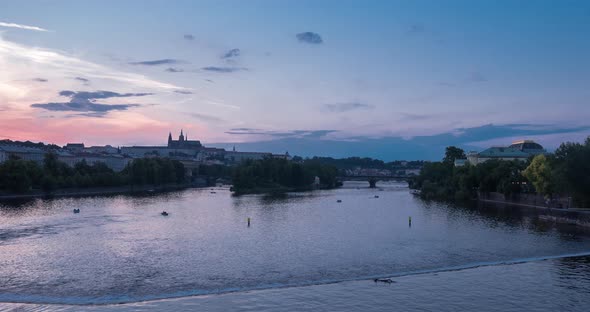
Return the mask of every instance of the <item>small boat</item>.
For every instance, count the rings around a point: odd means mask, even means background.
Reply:
[[[374,198],[379,198],[379,196],[377,195],[375,195]]]
[[[374,279],[374,281],[375,283],[380,282],[386,283],[390,284],[395,282],[394,281],[388,278],[376,278],[378,279]]]
[[[80,213],[80,209],[73,209],[73,213]]]
[[[337,202],[340,203],[343,201],[339,199],[338,198]]]
[[[163,216],[168,216],[169,214],[165,211],[164,211],[160,214]]]

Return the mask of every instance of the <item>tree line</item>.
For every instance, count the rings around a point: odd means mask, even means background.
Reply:
[[[448,199],[464,199],[475,198],[478,192],[498,192],[508,196],[517,193],[537,193],[549,198],[557,196],[567,196],[572,198],[574,205],[581,207],[590,207],[590,136],[583,143],[564,142],[554,153],[538,155],[525,161],[515,160],[511,161],[497,160],[489,160],[477,165],[454,166],[454,160],[465,158],[464,151],[456,147],[447,147],[444,159],[440,162],[431,162],[425,163],[419,175],[409,182],[411,188],[420,190],[422,195],[426,197]]]
[[[298,156],[294,156],[293,161],[299,162],[312,161],[327,165],[331,165],[342,170],[353,169],[358,167],[368,169],[381,169],[396,170],[414,168],[421,168],[425,161],[399,161],[385,162],[381,160],[367,157],[351,157],[338,159],[330,157],[322,157],[302,158]]]
[[[324,164],[319,161],[311,159],[299,162],[284,159],[268,158],[258,160],[246,160],[234,168],[233,177],[233,189],[235,193],[263,192],[270,190],[303,190],[310,189],[314,182],[316,175],[319,179],[322,188],[332,188],[338,186],[336,178],[338,174],[338,169],[334,166]]]
[[[60,161],[55,153],[46,153],[42,164],[13,157],[0,164],[0,190],[16,193],[24,193],[35,189],[50,192],[56,189],[71,188],[104,187],[135,185],[157,185],[175,183],[185,183],[184,165],[178,161],[165,158],[151,158],[135,159],[127,165],[125,169],[120,172],[115,172],[105,164],[100,162],[90,165],[84,160],[77,163],[72,167]]]

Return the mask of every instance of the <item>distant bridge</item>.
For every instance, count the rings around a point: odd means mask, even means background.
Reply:
[[[346,181],[367,181],[370,188],[375,188],[378,181],[406,181],[413,177],[409,176],[395,175],[384,176],[378,175],[356,175],[354,176],[337,176],[337,180],[341,182]]]

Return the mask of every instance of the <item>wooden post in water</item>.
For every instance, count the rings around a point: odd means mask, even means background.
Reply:
[[[251,219],[249,216],[247,219],[247,226],[250,227]]]
[[[409,226],[410,228],[412,224],[412,220],[410,215],[408,220],[409,222]]]

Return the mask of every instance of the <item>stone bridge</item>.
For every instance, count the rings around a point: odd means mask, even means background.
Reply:
[[[366,181],[369,183],[369,187],[371,188],[375,188],[378,181],[407,181],[412,177],[410,176],[392,175],[390,176],[339,176],[338,175],[337,180],[341,182],[348,181]]]

